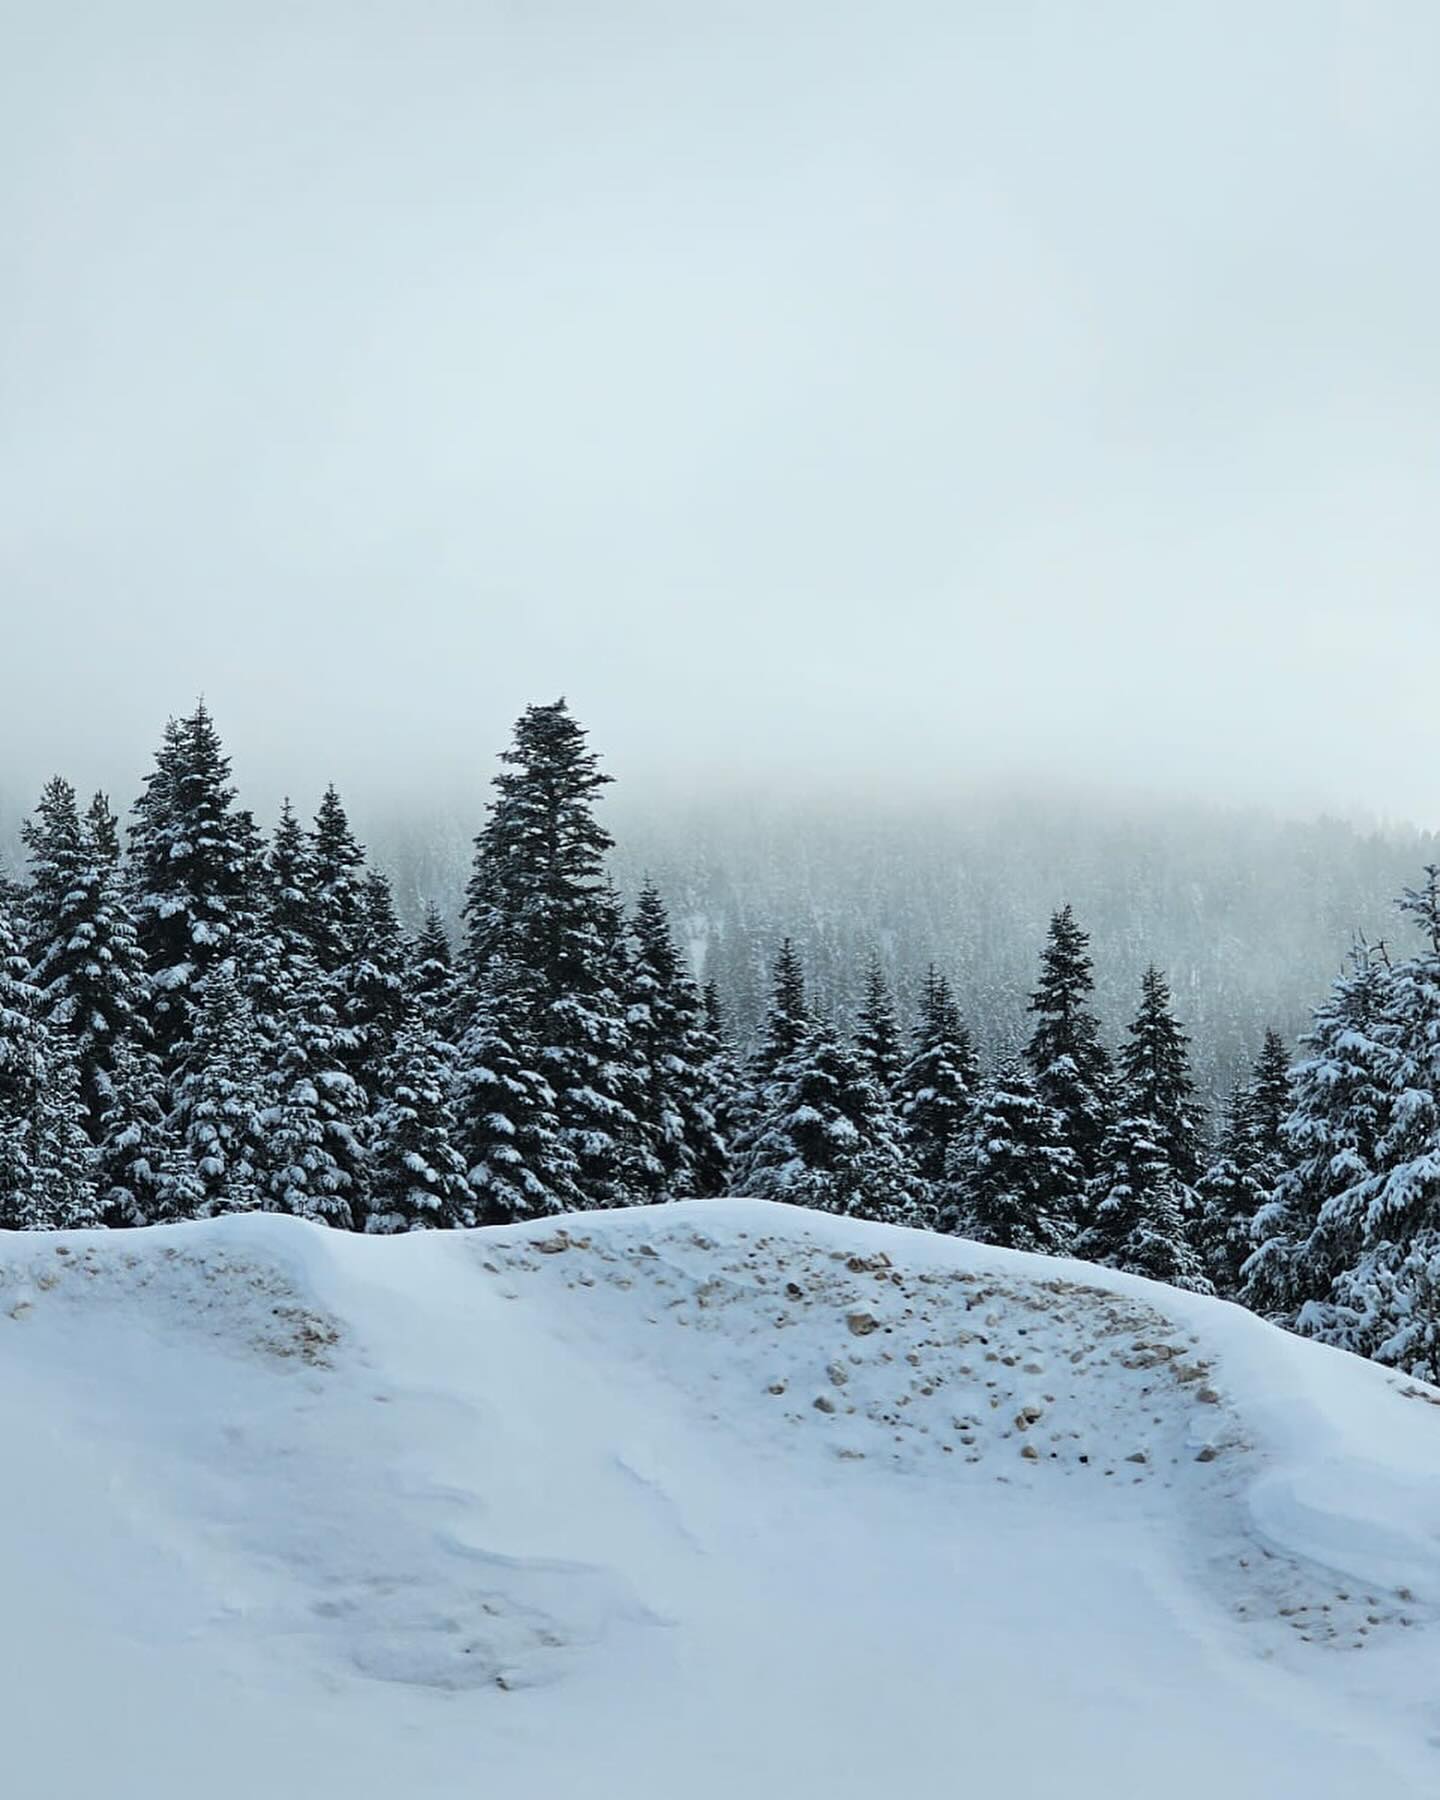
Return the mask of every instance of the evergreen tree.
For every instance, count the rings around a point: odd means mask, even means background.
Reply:
[[[1132,1117],[1151,1121],[1173,1175],[1183,1190],[1193,1190],[1201,1170],[1200,1136],[1194,1113],[1194,1092],[1188,1065],[1188,1040],[1172,1013],[1169,987],[1163,975],[1151,965],[1142,979],[1141,1004],[1120,1057],[1124,1108]],[[1188,1193],[1183,1198],[1183,1210],[1188,1218],[1193,1203]]]
[[[456,1009],[460,996],[449,935],[438,907],[431,902],[426,908],[421,928],[409,949],[407,991],[447,1034],[454,1029]]]
[[[330,997],[330,984],[315,967],[288,1004],[266,1079],[261,1125],[264,1136],[263,1189],[266,1207],[341,1229],[358,1229],[364,1225],[367,1101],[365,1092],[345,1064],[346,1037]]]
[[[891,1102],[896,1095],[904,1059],[902,1044],[893,1002],[879,959],[874,957],[867,971],[864,999],[857,1023],[855,1050],[862,1069],[881,1095]]]
[[[729,1179],[730,1146],[734,1140],[740,1115],[741,1081],[737,1060],[730,1040],[717,984],[713,980],[707,982],[702,991],[702,1028],[705,1051],[702,1086],[704,1104],[714,1122],[724,1159],[721,1166],[702,1174],[706,1193],[726,1193]]]
[[[270,993],[266,1013],[282,1013],[288,996],[308,978],[319,957],[320,944],[317,909],[318,880],[311,844],[287,797],[266,854],[264,875],[266,946],[270,966],[265,971]]]
[[[1279,1170],[1265,1157],[1260,1109],[1255,1082],[1239,1081],[1232,1090],[1217,1152],[1203,1175],[1197,1189],[1198,1208],[1195,1236],[1201,1264],[1216,1292],[1223,1297],[1236,1297],[1242,1289],[1241,1271],[1252,1251],[1251,1235],[1255,1219],[1268,1201],[1270,1184]]]
[[[1285,1121],[1291,1111],[1291,1059],[1284,1038],[1272,1028],[1265,1031],[1261,1050],[1256,1060],[1250,1084],[1251,1096],[1252,1126],[1257,1152],[1278,1167],[1283,1154]]]
[[[406,1009],[406,951],[387,878],[376,870],[364,878],[361,894],[362,911],[357,925],[353,960],[343,971],[343,1016],[351,1047],[351,1068],[368,1089],[378,1094],[383,1088],[379,1071],[387,1059]]]
[[[354,961],[365,911],[364,872],[365,849],[356,841],[337,791],[332,783],[326,790],[315,818],[309,846],[312,900],[308,935],[318,967],[325,975],[334,975]]]
[[[952,1144],[941,1227],[989,1244],[1015,1249],[1061,1254],[1074,1240],[1082,1178],[1077,1158],[1065,1140],[1060,1115],[1041,1098],[1026,1068],[1017,1057],[1004,1059],[992,1078],[982,1086],[963,1130]]]
[[[950,1149],[967,1121],[979,1082],[979,1070],[968,1032],[964,1027],[947,981],[933,967],[929,969],[913,1051],[899,1079],[899,1111],[908,1151],[919,1176],[936,1193],[945,1179]]]
[[[1079,1257],[1195,1291],[1208,1292],[1210,1287],[1187,1233],[1185,1213],[1190,1191],[1178,1180],[1170,1158],[1169,1143],[1152,1118],[1123,1111],[1107,1131],[1089,1224],[1075,1246]]]
[[[1070,1146],[1087,1183],[1098,1171],[1101,1148],[1113,1106],[1113,1075],[1110,1059],[1100,1040],[1099,1026],[1088,1006],[1094,983],[1088,936],[1078,925],[1068,904],[1052,916],[1047,943],[1043,952],[1040,982],[1028,1005],[1036,1020],[1026,1053],[1040,1096],[1061,1118],[1064,1141]]]
[[[593,815],[594,798],[608,781],[563,700],[548,706],[531,706],[518,722],[486,824],[477,840],[474,870],[467,892],[468,962],[472,985],[483,990],[492,962],[503,960],[519,1015],[509,1027],[537,1050],[536,1074],[553,1094],[562,1137],[579,1169],[579,1188],[586,1205],[621,1205],[631,1198],[627,1183],[640,1145],[637,1123],[627,1100],[636,1075],[623,1007],[625,971],[617,962],[619,940],[614,899],[604,877],[604,857],[612,841]]]
[[[750,1073],[752,1087],[758,1090],[798,1051],[808,1035],[812,1023],[807,998],[803,966],[793,941],[787,937],[782,943],[774,964],[771,997],[761,1044],[753,1060]]]
[[[0,905],[0,1229],[67,1229],[96,1223],[93,1153],[84,1128],[77,1062],[67,1034],[46,1029],[41,992],[31,979],[7,898]]]
[[[261,846],[250,814],[235,809],[235,790],[229,785],[230,765],[203,701],[188,719],[170,720],[145,792],[134,808],[131,849],[136,927],[148,970],[151,1023],[168,1072],[192,1034],[200,989],[210,969],[225,960],[247,969],[255,953]]]
[[[906,1157],[894,1115],[863,1071],[853,1053],[839,1043],[828,1023],[811,1020],[796,1049],[780,1063],[762,1091],[758,1112],[736,1145],[736,1191],[851,1216],[915,1226],[927,1222],[926,1196]]]
[[[1336,1231],[1362,1220],[1360,1256],[1333,1283],[1328,1305],[1303,1310],[1298,1323],[1304,1329],[1425,1379],[1440,1375],[1440,1320],[1433,1307],[1440,1283],[1440,869],[1431,866],[1424,889],[1407,891],[1399,905],[1425,937],[1424,949],[1391,970],[1379,1032],[1385,1100],[1371,1177],[1327,1208],[1319,1224]]]
[[[522,1027],[528,996],[526,975],[502,955],[492,956],[458,1049],[455,1100],[457,1138],[481,1224],[508,1223],[572,1210],[583,1204],[578,1186],[579,1165],[558,1118],[554,1093],[539,1070],[541,1057]]]
[[[1245,1303],[1285,1324],[1296,1324],[1305,1309],[1316,1335],[1328,1336],[1331,1324],[1323,1317],[1335,1279],[1358,1261],[1363,1246],[1367,1203],[1362,1197],[1377,1167],[1377,1146],[1386,1120],[1389,1057],[1381,1038],[1388,1005],[1389,971],[1362,941],[1352,950],[1350,971],[1337,982],[1302,1043],[1303,1057],[1292,1072],[1290,1107],[1280,1126],[1279,1173],[1272,1192],[1257,1212],[1250,1233],[1254,1249],[1243,1269]]]
[[[167,1129],[156,1060],[131,1037],[117,1037],[95,1155],[95,1176],[101,1223],[114,1227],[144,1226],[162,1217],[168,1209],[178,1208],[174,1216],[189,1217],[205,1196],[187,1173],[183,1183],[178,1180],[181,1160]]]
[[[420,1010],[411,1007],[399,1024],[380,1074],[379,1090],[383,1097],[374,1118],[374,1138],[370,1167],[370,1205],[364,1224],[368,1233],[392,1233],[427,1227],[463,1227],[475,1224],[474,1198],[457,1145],[457,1125],[449,1095],[452,1070],[446,1047]]]
[[[630,1037],[640,1070],[640,1091],[636,1110],[657,1175],[652,1185],[652,1198],[672,1199],[724,1193],[727,1158],[710,1102],[710,1068],[718,1048],[707,1029],[700,998],[675,949],[664,904],[656,888],[647,884],[638,898],[634,916],[631,970]]]
[[[250,1005],[229,965],[219,964],[208,974],[198,1001],[193,1038],[173,1084],[174,1098],[166,1129],[189,1163],[184,1182],[159,1194],[161,1214],[170,1219],[188,1216],[180,1208],[192,1203],[196,1187],[199,1193],[199,1217],[252,1210],[260,1205],[262,1073],[259,1035]]]
[[[133,920],[118,867],[118,828],[103,795],[97,795],[82,820],[71,785],[57,777],[47,784],[35,816],[21,828],[30,858],[32,880],[26,907],[29,941],[28,955],[48,1029],[68,1035],[76,1062],[83,1115],[91,1142],[99,1144],[104,1116],[112,1109],[114,1068],[127,1040],[145,1044],[146,980]]]

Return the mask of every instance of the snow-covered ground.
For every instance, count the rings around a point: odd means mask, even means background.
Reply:
[[[563,1226],[369,1241],[266,1216],[131,1234],[0,1237],[0,1768],[16,1800],[416,1800],[477,1794],[516,1800],[942,1796],[1392,1799],[1440,1792],[1440,1394],[1272,1330],[1237,1309],[1090,1269],[756,1203],[718,1202],[579,1218]]]

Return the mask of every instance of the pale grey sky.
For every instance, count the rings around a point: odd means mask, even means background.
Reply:
[[[1440,6],[1368,0],[1175,4],[599,0],[0,1],[0,790],[27,792],[54,767],[126,788],[174,712],[203,688],[249,783],[375,787],[389,762],[409,781],[482,772],[523,702],[565,691],[624,776],[923,771],[932,780],[1036,769],[1440,820]]]

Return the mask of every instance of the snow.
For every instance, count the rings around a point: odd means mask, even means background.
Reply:
[[[262,1214],[143,1232],[0,1236],[0,1651],[5,1791],[54,1800],[504,1795],[626,1800],[887,1795],[1342,1797],[1440,1792],[1440,1710],[1432,1675],[1440,1623],[1440,1393],[1273,1329],[1236,1308],[1089,1267],[758,1203],[726,1201],[598,1214],[501,1231],[366,1238]]]

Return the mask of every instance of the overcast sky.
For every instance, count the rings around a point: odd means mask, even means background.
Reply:
[[[0,790],[27,793],[52,768],[123,785],[138,773],[165,719],[204,689],[250,788],[483,776],[523,702],[564,691],[628,779],[923,772],[932,781],[1035,769],[1440,820],[1440,6],[1419,3],[790,0],[224,0],[0,0]]]

